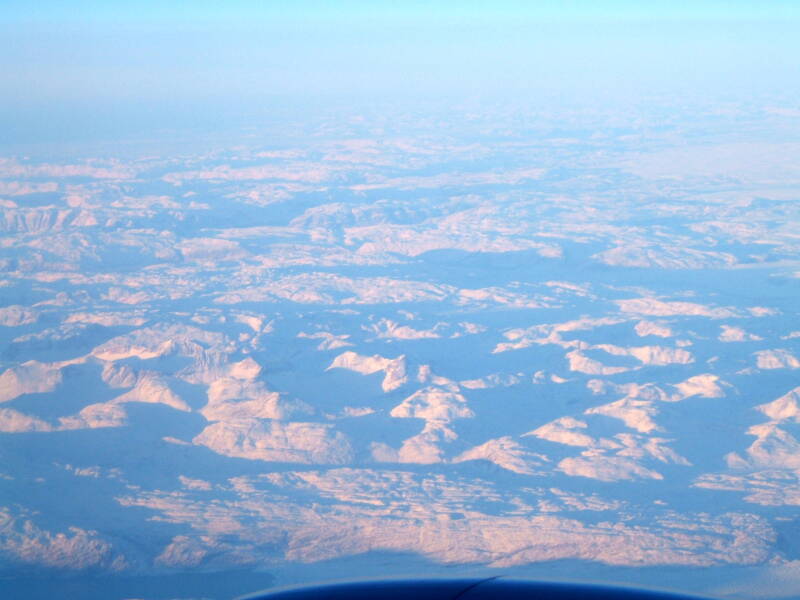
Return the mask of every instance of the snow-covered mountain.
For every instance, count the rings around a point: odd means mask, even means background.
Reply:
[[[0,574],[5,577],[191,575],[242,570],[265,571],[281,582],[407,572],[505,572],[545,574],[566,561],[582,561],[576,575],[617,581],[632,577],[662,587],[752,597],[759,593],[719,585],[779,578],[787,590],[800,590],[800,176],[797,118],[753,111],[730,117],[754,138],[751,146],[719,139],[699,126],[673,123],[663,129],[592,121],[594,129],[518,131],[500,120],[457,121],[434,136],[426,126],[371,134],[341,120],[274,145],[264,141],[208,154],[58,161],[20,157],[0,159]],[[696,114],[698,123],[718,123],[724,115]]]

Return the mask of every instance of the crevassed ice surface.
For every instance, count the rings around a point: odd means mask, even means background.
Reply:
[[[571,114],[446,114],[440,117],[336,118],[273,140],[268,133],[212,152],[50,160],[11,156],[0,161],[1,240],[0,319],[0,565],[8,577],[175,575],[253,570],[266,572],[279,583],[389,574],[501,574],[623,581],[737,597],[782,596],[800,590],[800,318],[800,146],[797,115],[789,109],[748,107],[722,112],[712,107],[688,120]]]

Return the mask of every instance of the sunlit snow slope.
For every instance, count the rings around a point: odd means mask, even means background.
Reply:
[[[4,573],[164,574],[245,568],[280,569],[322,561],[386,551],[436,564],[518,567],[556,559],[576,559],[617,566],[759,566],[790,571],[800,554],[800,178],[797,118],[753,111],[735,116],[742,140],[716,136],[713,126],[728,117],[700,112],[690,124],[663,117],[664,128],[565,116],[563,121],[450,117],[437,128],[400,114],[394,124],[335,119],[311,131],[208,154],[52,160],[19,157],[0,160],[0,565]]]

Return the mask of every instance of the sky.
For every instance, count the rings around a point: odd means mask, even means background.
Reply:
[[[6,0],[0,8],[0,106],[6,143],[23,140],[61,140],[84,136],[120,136],[147,129],[239,125],[281,109],[303,107],[314,111],[333,104],[358,105],[390,100],[411,104],[423,101],[457,102],[466,98],[508,99],[521,102],[576,101],[591,104],[654,97],[712,96],[746,98],[755,94],[792,94],[800,78],[800,43],[796,36],[800,10],[797,1],[670,1],[635,2],[622,0],[513,2],[329,2],[305,0],[290,2],[158,2],[42,1],[36,3]]]

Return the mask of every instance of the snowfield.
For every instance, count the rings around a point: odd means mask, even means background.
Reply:
[[[0,160],[0,574],[167,575],[245,569],[309,573],[327,563],[341,576],[359,576],[359,560],[390,553],[434,574],[456,566],[522,573],[545,561],[579,560],[616,569],[657,567],[780,570],[788,578],[798,557],[800,489],[800,186],[796,170],[797,145],[759,135],[754,147],[708,138],[683,148],[667,130],[641,128],[633,138],[608,125],[570,137],[522,135],[510,123],[483,121],[370,139],[343,120],[311,134],[190,156],[60,161],[19,157]],[[761,117],[741,113],[736,130],[759,131]],[[698,113],[704,123],[727,117]]]

